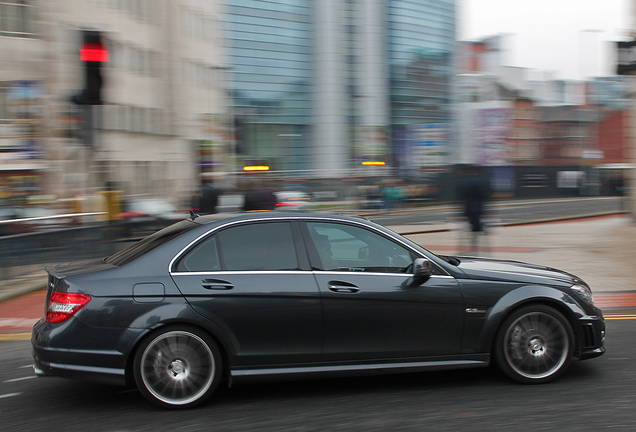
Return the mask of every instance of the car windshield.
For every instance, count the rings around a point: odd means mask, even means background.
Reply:
[[[189,220],[185,220],[169,226],[157,232],[152,234],[124,249],[105,259],[106,262],[117,266],[121,266],[131,262],[141,256],[177,237],[187,232],[200,226],[200,225]]]

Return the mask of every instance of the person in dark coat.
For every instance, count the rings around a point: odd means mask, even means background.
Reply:
[[[463,214],[469,224],[472,235],[473,250],[478,249],[478,237],[484,230],[483,218],[485,210],[485,203],[489,200],[491,193],[489,181],[484,175],[482,175],[479,168],[475,166],[468,166],[459,180],[458,194],[463,206]]]
[[[217,213],[217,209],[219,192],[214,186],[211,182],[205,182],[202,184],[199,205],[199,213],[204,214],[213,214]]]
[[[259,188],[250,190],[245,194],[244,201],[243,210],[247,211],[272,210],[276,209],[277,199],[272,188]]]

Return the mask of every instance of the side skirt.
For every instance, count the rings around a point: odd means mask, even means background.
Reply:
[[[483,367],[489,366],[491,357],[487,354],[482,355],[475,355],[470,359],[441,360],[433,361],[392,362],[382,363],[346,364],[332,365],[300,366],[242,369],[234,369],[230,371],[231,381],[254,380],[287,377],[291,379],[330,375],[345,375],[350,376],[354,375],[377,374],[409,373],[414,372]]]

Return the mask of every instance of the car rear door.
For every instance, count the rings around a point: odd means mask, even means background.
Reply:
[[[409,266],[416,254],[404,245],[379,233],[360,226],[331,222],[307,222],[303,230],[308,239],[311,263],[323,300],[324,326],[323,351],[325,360],[354,360],[380,358],[399,358],[457,354],[461,353],[461,339],[463,320],[463,303],[460,288],[456,280],[439,269],[423,283],[414,283]]]
[[[216,324],[231,340],[239,366],[274,364],[313,361],[320,359],[321,343],[321,300],[304,248],[299,247],[301,240],[296,222],[277,220],[234,224],[221,229],[212,235],[202,239],[190,248],[173,263],[172,272],[173,279],[188,301],[197,312]]]

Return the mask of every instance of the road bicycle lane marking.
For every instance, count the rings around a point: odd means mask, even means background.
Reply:
[[[31,333],[8,333],[4,334],[0,334],[0,341],[27,341],[31,339]]]
[[[605,320],[632,320],[636,319],[636,315],[608,315],[604,316]]]

